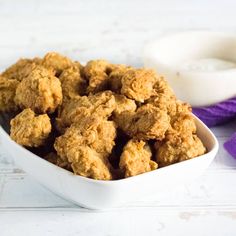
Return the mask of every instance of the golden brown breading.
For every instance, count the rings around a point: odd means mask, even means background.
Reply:
[[[175,114],[176,112],[176,98],[173,91],[170,87],[167,82],[163,77],[159,77],[154,85],[153,89],[154,93],[147,101],[147,103],[150,103],[162,110],[166,110],[169,116],[170,115],[171,116]]]
[[[106,157],[105,159],[101,154],[97,153],[94,149],[92,149],[87,146],[80,146],[74,148],[73,152],[71,151],[68,152],[68,160],[72,163],[71,166],[75,174],[77,174],[85,177],[92,178],[98,180],[110,180],[112,179],[112,175],[110,169],[110,165]]]
[[[20,81],[21,81],[26,77],[27,77],[32,70],[37,65],[41,63],[41,59],[39,58],[35,58],[33,59],[21,59],[19,60],[14,64],[5,70],[2,74],[2,76],[6,77],[8,79],[14,79]]]
[[[92,60],[87,63],[83,70],[83,73],[86,78],[89,82],[88,81],[89,85],[86,92],[90,93],[95,93],[109,89],[108,88],[108,76],[111,70],[111,65],[108,61],[104,60]]]
[[[191,112],[191,108],[189,105],[189,104],[181,102],[182,101],[177,101],[176,104],[176,110],[175,114],[172,114],[170,123],[171,125],[170,130],[169,128],[168,133],[174,133],[186,135],[188,134],[191,135],[194,133],[196,133],[196,125],[194,119],[194,118]]]
[[[114,94],[116,105],[116,107],[114,111],[114,114],[117,116],[123,112],[126,111],[133,112],[135,111],[137,107],[135,101],[131,99],[129,99],[123,95],[118,94]]]
[[[125,177],[128,177],[133,176],[157,169],[157,163],[151,160],[152,153],[150,148],[146,142],[137,140],[130,140],[125,146],[123,150],[122,154],[120,158],[120,163],[119,165],[121,169],[125,172]]]
[[[170,119],[166,112],[161,110],[150,104],[146,104],[138,108],[136,112],[123,112],[119,115],[114,117],[114,119],[118,125],[125,133],[131,137],[132,137],[144,140],[154,139],[161,140],[165,137],[166,132],[170,126]]]
[[[115,99],[112,92],[110,91],[104,91],[93,95],[78,97],[76,97],[64,103],[60,109],[58,118],[57,119],[57,127],[61,133],[67,127],[68,127],[73,123],[78,122],[85,116],[98,116],[102,118],[109,117],[112,113],[116,107],[116,104]]]
[[[99,117],[90,116],[81,118],[80,122],[73,124],[70,128],[66,129],[66,132],[61,136],[56,139],[54,146],[58,154],[62,159],[67,160],[67,153],[75,147],[78,146],[88,146],[104,156],[104,157],[108,157],[111,152],[113,147],[115,144],[114,140],[116,136],[116,127],[114,121],[108,121]]]
[[[157,163],[161,166],[165,166],[182,161],[194,158],[195,157],[202,155],[206,152],[206,149],[201,141],[197,136],[198,135],[168,135],[165,139],[165,140],[161,142],[157,142],[155,145],[156,149],[157,149],[156,158]]]
[[[50,113],[54,112],[57,107],[62,103],[62,93],[61,84],[58,78],[57,78],[51,73],[46,69],[40,66],[36,66],[31,72],[28,76],[21,81],[17,88],[16,93],[15,100],[16,104],[23,108],[30,108],[38,113],[44,113],[48,112]]]
[[[129,66],[121,65],[112,65],[112,70],[110,74],[109,75],[109,89],[110,89],[114,92],[118,93],[119,95],[122,85],[121,80],[124,75],[128,70],[133,69]]]
[[[73,62],[68,58],[59,54],[59,53],[54,52],[50,52],[46,54],[42,60],[42,64],[44,67],[54,71],[55,76],[59,77],[63,70],[64,70],[72,66],[73,64]]]
[[[74,66],[68,68],[64,70],[61,74],[59,78],[61,82],[63,97],[63,99],[71,99],[79,95],[85,95],[86,91],[87,82],[81,77],[80,71],[78,67],[74,65]]]
[[[16,93],[16,89],[19,83],[20,82],[12,78],[11,80],[6,78],[2,76],[0,76],[0,112],[8,112],[17,110],[17,107],[14,101],[15,93]]]
[[[36,116],[34,112],[30,109],[25,109],[13,119],[11,120],[10,125],[11,125],[10,134],[11,138],[16,142],[21,145],[29,147],[37,147],[43,145],[48,137],[51,131],[51,126],[50,119],[47,114]]]
[[[113,179],[110,171],[111,167],[108,160],[108,156],[111,154],[113,146],[116,145],[114,141],[116,136],[116,127],[114,122],[105,120],[98,117],[85,117],[78,123],[74,123],[71,127],[66,130],[65,134],[57,138],[55,142],[54,146],[58,154],[62,159],[71,163],[72,168],[75,173],[84,176],[96,179],[101,179],[106,180]]]
[[[151,97],[154,93],[153,87],[158,78],[156,74],[153,70],[145,69],[134,69],[132,70],[128,70],[124,75],[121,80],[122,84],[121,93],[129,98],[133,99],[139,102],[143,102]]]

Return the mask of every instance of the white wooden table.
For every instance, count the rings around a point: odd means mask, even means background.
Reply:
[[[221,146],[219,153],[209,169],[195,181],[185,186],[178,186],[167,194],[161,195],[156,197],[152,196],[142,201],[137,201],[121,208],[107,211],[92,211],[81,208],[55,195],[40,185],[16,166],[2,148],[0,143],[0,236],[23,235],[139,235],[236,235],[236,161],[226,153],[222,147],[223,142],[236,130],[236,122],[227,125],[213,129],[219,140]],[[35,0],[21,1],[14,0],[8,1],[0,1],[0,66],[3,68],[12,63],[19,57],[41,55],[50,50],[55,50],[82,61],[94,58],[105,58],[117,63],[126,63],[137,66],[142,66],[142,48],[146,42],[165,34],[182,30],[197,29],[236,31],[236,4],[235,0],[227,1],[208,1],[204,0],[192,1],[183,0],[179,1],[168,0],[164,1],[124,0],[115,1],[107,0],[98,1],[94,0],[82,1],[40,1]]]

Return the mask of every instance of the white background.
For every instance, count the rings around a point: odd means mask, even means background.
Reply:
[[[88,0],[80,1],[70,0],[64,1],[48,0],[42,1],[36,0],[20,1],[14,0],[0,1],[0,67],[4,68],[20,57],[40,56],[51,50],[56,50],[82,62],[95,58],[105,58],[118,63],[125,63],[137,66],[142,66],[142,50],[145,43],[163,35],[180,31],[195,29],[199,30],[236,31],[236,1],[232,0],[207,0],[158,1],[152,0]],[[51,193],[36,182],[29,176],[15,166],[0,145],[0,236],[23,235],[148,235],[236,235],[236,161],[223,151],[222,144],[236,129],[236,123],[231,124],[213,129],[221,144],[221,149],[215,161],[205,174],[189,185],[180,186],[167,194],[162,195],[157,199],[153,198],[133,203],[123,208],[101,212],[83,209],[72,204]],[[159,183],[153,183],[157,188]]]

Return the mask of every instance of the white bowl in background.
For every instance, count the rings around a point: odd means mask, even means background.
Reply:
[[[168,194],[167,190],[176,186],[176,185],[186,183],[186,181],[190,181],[200,175],[210,164],[217,153],[219,145],[217,140],[213,133],[197,118],[195,118],[197,126],[198,134],[206,147],[208,152],[205,154],[196,158],[178,163],[136,176],[120,180],[108,181],[95,180],[76,175],[49,162],[30,152],[26,149],[14,142],[0,125],[0,143],[9,153],[13,158],[17,165],[51,191],[81,206],[92,209],[103,209],[121,206],[122,204],[135,201],[149,195],[164,193]]]
[[[145,67],[153,68],[160,74],[166,77],[170,85],[174,90],[178,98],[189,103],[193,106],[203,106],[213,104],[235,96],[236,94],[236,34],[201,31],[189,31],[160,38],[153,42],[146,45],[144,49],[144,63]]]

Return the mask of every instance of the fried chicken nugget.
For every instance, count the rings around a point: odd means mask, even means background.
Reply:
[[[114,141],[116,136],[116,127],[114,122],[105,120],[98,117],[85,117],[78,123],[76,123],[66,130],[65,134],[57,138],[55,142],[54,146],[59,156],[64,160],[68,161],[71,165],[74,173],[84,176],[96,179],[108,180],[112,178],[111,170],[111,166],[108,160],[108,156],[111,154],[113,146],[116,145]]]
[[[61,83],[58,78],[57,78],[51,73],[46,69],[41,66],[38,66],[34,69],[33,69],[29,75],[21,81],[16,90],[15,102],[22,108],[30,108],[34,111],[38,113],[53,113],[56,109],[62,102],[62,92]]]
[[[94,150],[87,146],[81,146],[76,148],[75,148],[73,153],[71,152],[68,153],[68,160],[72,163],[71,166],[75,174],[77,174],[86,177],[98,180],[111,180],[112,178],[112,174],[109,167],[110,166],[107,158],[105,158]]]
[[[85,95],[87,84],[85,80],[81,77],[81,73],[79,67],[76,65],[73,66],[68,68],[64,70],[61,74],[59,78],[61,82],[63,97],[63,99],[72,99],[77,96],[80,95],[82,96]]]
[[[133,99],[139,102],[143,102],[148,99],[153,95],[153,87],[158,78],[156,74],[153,70],[145,69],[131,69],[133,70],[128,70],[124,75],[121,80],[122,85],[121,89],[121,93],[129,98]]]
[[[157,169],[157,163],[151,160],[152,153],[150,148],[146,142],[137,140],[130,140],[125,146],[121,155],[119,164],[120,168],[124,171],[125,175],[126,178],[132,176],[138,175],[149,171]]]
[[[78,122],[73,124],[70,128],[66,129],[66,132],[61,136],[56,139],[54,146],[58,154],[62,159],[66,160],[68,151],[75,146],[88,146],[104,156],[105,157],[109,156],[115,143],[114,141],[116,136],[116,124],[112,121],[108,121],[99,117],[90,116],[84,117]]]
[[[121,80],[124,75],[127,71],[133,69],[129,66],[127,66],[120,64],[122,65],[113,65],[111,66],[112,70],[110,74],[109,75],[109,79],[108,81],[109,85],[109,89],[110,89],[114,92],[119,94],[122,86]]]
[[[135,111],[137,107],[135,101],[131,99],[129,99],[123,95],[118,94],[114,94],[116,105],[116,107],[114,111],[114,114],[117,116],[123,112],[126,111],[133,112]]]
[[[63,71],[64,70],[72,66],[73,64],[73,62],[68,58],[59,54],[59,53],[54,52],[50,52],[46,54],[42,60],[42,66],[43,66],[48,69],[53,70],[54,73],[56,77],[59,77],[60,75]]]
[[[38,147],[44,144],[48,137],[51,131],[51,126],[50,119],[47,114],[36,116],[34,112],[30,109],[25,109],[14,118],[11,120],[10,125],[11,125],[10,134],[11,138],[16,142],[21,145],[29,147]]]
[[[167,136],[163,142],[157,142],[155,145],[157,151],[156,154],[156,160],[157,162],[161,167],[165,166],[182,161],[194,158],[195,157],[202,155],[206,152],[206,149],[200,139],[195,134],[187,135],[176,134],[174,135],[167,135]]]
[[[104,60],[92,60],[87,63],[83,70],[83,73],[86,78],[87,79],[89,84],[87,89],[87,93],[95,93],[109,89],[108,88],[108,76],[111,71],[111,65],[108,61]]]
[[[33,59],[20,59],[14,64],[5,70],[2,74],[2,76],[6,77],[8,79],[12,79],[16,80],[21,81],[26,77],[29,75],[29,74],[33,69],[34,68],[41,63],[41,59],[39,58],[35,58]]]
[[[14,101],[15,93],[16,93],[16,89],[19,83],[20,82],[12,78],[11,80],[6,78],[2,76],[0,76],[0,112],[8,112],[17,110],[17,106]]]
[[[181,134],[188,135],[186,134],[193,135],[191,134],[196,133],[197,128],[195,123],[194,118],[191,112],[191,108],[189,104],[181,102],[182,101],[177,101],[176,104],[176,110],[174,115],[172,114],[170,123],[171,125],[170,130],[169,128],[168,133],[172,133],[173,134],[178,133],[176,134]]]
[[[176,98],[173,91],[170,87],[167,82],[163,77],[159,77],[154,85],[153,90],[154,92],[152,96],[147,101],[147,103],[150,103],[162,110],[166,110],[169,116],[170,115],[171,116],[175,114],[176,112]]]
[[[112,113],[116,107],[116,104],[114,96],[112,92],[110,91],[105,91],[92,95],[92,94],[88,96],[76,97],[64,103],[63,104],[59,111],[59,115],[57,119],[57,127],[59,131],[63,133],[64,129],[72,124],[76,122],[80,122],[81,119],[85,116],[93,116],[91,115],[99,116],[102,118],[109,117]]]
[[[157,108],[151,104],[147,104],[140,107],[135,111],[137,112],[123,112],[119,115],[114,117],[115,121],[118,125],[128,136],[137,138],[143,140],[148,140],[153,139],[162,140],[165,136],[165,134],[168,129],[170,125],[170,119],[166,112],[161,110]]]

